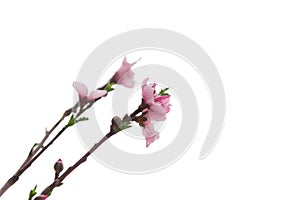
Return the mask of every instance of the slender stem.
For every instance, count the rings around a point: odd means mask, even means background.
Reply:
[[[105,90],[106,86],[112,82],[112,77],[107,83],[102,86],[96,89],[99,90]]]
[[[0,197],[14,184],[18,181],[20,176],[32,163],[31,161],[32,159],[37,153],[40,149],[44,149],[43,146],[45,142],[51,134],[65,118],[71,114],[72,110],[72,108],[68,109],[67,109],[62,116],[53,126],[49,131],[46,131],[46,134],[38,145],[29,155],[25,160],[24,162],[14,175],[4,184],[0,190]]]
[[[112,120],[112,123],[110,131],[98,142],[85,154],[72,166],[67,169],[64,173],[55,180],[47,187],[45,188],[41,194],[42,195],[47,195],[49,196],[54,189],[55,188],[61,186],[64,179],[69,175],[78,167],[87,160],[88,157],[98,148],[107,140],[112,136],[116,134],[116,133],[120,131],[118,128],[114,127],[114,120]],[[134,121],[137,115],[145,109],[144,105],[140,105],[134,112],[130,114],[130,119],[128,120],[129,119],[124,120],[127,122]],[[38,196],[34,199],[37,200]],[[127,116],[129,115],[124,115]]]
[[[89,156],[102,144],[108,139],[112,136],[118,132],[115,131],[111,131],[108,133],[97,143],[85,154],[72,166],[67,169],[61,176],[54,181],[46,188],[45,188],[41,194],[44,195],[48,195],[52,192],[54,188],[59,187],[64,179],[69,175],[79,166],[86,161]]]
[[[49,143],[44,147],[44,144],[51,134],[66,117],[70,115],[73,111],[77,109],[80,103],[76,103],[73,107],[65,111],[63,115],[53,127],[48,131],[46,131],[46,133],[44,137],[34,150],[33,150],[25,160],[24,162],[14,175],[4,184],[0,190],[0,197],[13,185],[18,181],[20,176],[31,166],[34,161],[42,155],[44,151],[46,151],[51,144],[68,128],[64,127],[63,127]],[[92,107],[94,103],[102,98],[102,96],[94,101],[89,103],[85,108],[79,107],[81,108],[79,112],[77,113],[76,118],[77,119],[87,110],[91,107]],[[108,83],[107,84],[98,89],[104,89]]]
[[[62,128],[48,144],[43,148],[42,149],[39,153],[30,160],[31,161],[27,163],[22,169],[22,171],[24,171],[29,167],[30,167],[33,162],[40,156],[44,153],[43,152],[47,150],[59,137],[67,128],[70,128],[66,126]],[[92,106],[88,106],[88,107],[84,109],[80,112],[77,114],[76,118],[79,118],[83,112],[87,110],[87,109],[91,107]]]
[[[141,104],[132,114],[131,112],[130,117],[134,122],[135,120],[133,119],[135,119],[137,114],[141,112],[145,109],[149,107],[148,105],[143,103],[143,100]]]

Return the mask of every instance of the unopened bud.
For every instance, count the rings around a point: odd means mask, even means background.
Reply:
[[[48,196],[46,195],[40,195],[33,200],[44,200],[48,198]]]
[[[63,163],[61,159],[59,159],[54,165],[55,175],[55,179],[57,179],[61,171],[63,171],[64,168]]]
[[[119,128],[122,123],[122,121],[119,117],[115,116],[112,120],[111,122],[112,122],[111,126],[111,130],[115,132],[119,132],[121,130]]]

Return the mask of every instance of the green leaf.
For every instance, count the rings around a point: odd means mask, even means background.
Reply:
[[[35,185],[35,186],[31,191],[30,189],[29,198],[28,200],[32,200],[33,197],[37,194],[36,189],[37,189],[37,185]]]
[[[75,123],[82,122],[80,121],[85,121],[90,120],[86,117],[82,117],[77,120],[75,120]]]
[[[111,87],[116,83],[112,82],[111,82],[107,84],[105,88],[106,91],[109,92],[114,90],[115,89]]]
[[[87,121],[89,119],[85,117],[82,117],[78,119],[75,118],[73,114],[70,118],[70,119],[67,125],[65,125],[65,129],[66,128],[70,127],[79,122],[83,121]]]
[[[118,130],[118,132],[126,129],[132,127],[130,123],[131,122],[123,122],[119,125]]]
[[[169,94],[165,92],[169,90],[169,88],[163,88],[165,89],[161,89],[159,93],[159,95],[164,96],[169,95]]]
[[[75,119],[73,114],[70,118],[68,124],[64,127],[67,128],[73,126],[75,123]]]

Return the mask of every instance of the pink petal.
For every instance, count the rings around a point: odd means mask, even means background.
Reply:
[[[153,84],[148,85],[147,82],[149,79],[150,78],[146,78],[146,80],[145,78],[142,84],[142,95],[144,100],[146,104],[151,105],[154,103],[154,99],[155,89],[153,86]]]
[[[165,109],[160,105],[152,105],[150,108],[150,116],[152,120],[160,121],[164,121],[166,118],[166,113],[167,113]]]
[[[118,82],[121,77],[126,73],[131,70],[131,66],[133,66],[127,62],[127,58],[125,56],[122,63],[122,65],[116,73],[115,76],[115,81],[117,81]]]
[[[146,140],[146,147],[150,147],[148,146],[155,141],[156,137],[154,136],[150,137],[147,137]]]
[[[144,79],[142,83],[142,87],[146,86],[148,81],[150,78],[145,78],[147,79]]]
[[[140,60],[138,60],[131,64],[127,62],[127,58],[125,56],[122,63],[122,65],[119,69],[114,75],[113,77],[113,81],[118,84],[120,84],[126,87],[132,88],[134,85],[134,79],[133,81],[134,74],[132,70],[131,69],[132,66],[139,61]]]
[[[158,132],[155,131],[154,128],[153,124],[148,124],[150,125],[146,126],[143,128],[142,129],[144,135],[146,140],[146,147],[147,147],[157,139],[159,138]]]
[[[118,81],[118,84],[120,84],[124,86],[129,88],[133,88],[135,83],[133,79],[134,75],[135,74],[131,71],[128,72],[121,77]]]
[[[107,91],[105,90],[94,90],[96,91],[92,91],[88,96],[88,101],[92,101],[101,97],[105,96],[107,93]]]
[[[154,100],[157,104],[159,104],[163,107],[167,114],[170,110],[170,107],[171,105],[169,101],[170,101],[170,95],[167,95],[163,96],[157,95]]]
[[[88,91],[87,87],[83,84],[79,82],[73,82],[73,86],[78,93],[81,99],[87,96],[88,92]]]
[[[167,104],[168,103],[170,99],[170,95],[160,96],[160,95],[155,98],[155,102],[160,102],[162,104]]]

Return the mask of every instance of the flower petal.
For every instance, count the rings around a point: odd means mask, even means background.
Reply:
[[[148,81],[150,78],[145,78],[142,83],[142,87],[146,86]]]
[[[79,95],[81,99],[87,96],[88,92],[88,91],[87,87],[83,84],[79,82],[73,82],[73,86]]]
[[[118,82],[118,84],[120,84],[124,86],[129,88],[133,88],[135,83],[133,79],[134,75],[135,74],[131,71],[128,72],[121,77]]]
[[[167,114],[170,110],[170,107],[171,105],[169,101],[170,101],[170,95],[161,96],[159,95],[156,97],[155,97],[154,101],[158,104],[160,104],[166,112]]]
[[[133,63],[128,63],[126,57],[124,57],[122,64],[122,65],[119,69],[114,75],[113,78],[112,78],[115,83],[122,85],[126,87],[132,88],[134,85],[134,79],[133,81],[134,74],[132,70],[131,69],[132,66],[140,60],[140,59],[136,61]]]
[[[146,147],[150,147],[148,146],[155,141],[156,137],[154,136],[150,136],[152,137],[147,137],[146,140]]]
[[[88,98],[88,101],[92,101],[106,95],[107,93],[107,91],[105,90],[97,90],[90,92],[90,93],[87,98]]]
[[[153,105],[150,108],[150,116],[152,120],[159,121],[164,121],[166,118],[166,113],[167,113],[165,109],[160,105],[155,105],[157,104]]]
[[[148,86],[147,82],[149,79],[150,78],[146,78],[146,80],[145,78],[142,84],[142,96],[146,104],[151,105],[154,103],[155,85],[153,88],[153,84],[149,84]]]
[[[117,72],[116,71],[117,77],[115,78],[119,79],[126,73],[129,71],[130,71],[132,65],[131,64],[127,62],[127,58],[125,56],[122,63],[122,65]]]
[[[155,131],[154,128],[153,124],[148,124],[150,125],[146,126],[143,128],[142,129],[144,135],[146,140],[146,147],[147,147],[157,139],[159,138],[158,132]]]

